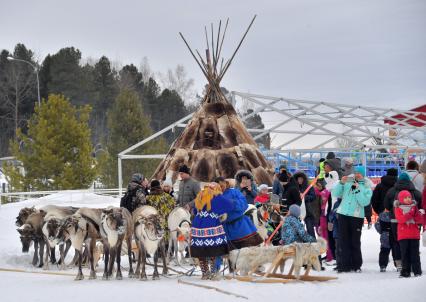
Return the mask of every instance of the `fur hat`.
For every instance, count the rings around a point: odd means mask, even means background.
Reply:
[[[424,160],[421,165],[419,171],[422,173],[426,173],[426,160]]]
[[[168,186],[172,187],[173,185],[172,186],[172,181],[169,179],[167,179],[163,181],[163,186]]]
[[[326,159],[335,159],[336,157],[334,152],[328,152],[327,156],[326,154]]]
[[[411,181],[411,179],[409,175],[405,172],[402,172],[399,176],[398,180],[409,181]]]
[[[264,189],[268,189],[268,185],[266,184],[261,184],[260,186],[259,184],[258,191],[260,191]]]
[[[154,180],[151,181],[150,186],[152,188],[157,188],[161,187],[160,183],[159,181],[154,179]]]
[[[190,171],[189,167],[186,165],[182,165],[181,167],[180,165],[178,172],[181,173],[185,173],[190,175],[191,174]]]
[[[358,173],[362,175],[364,178],[366,174],[366,170],[364,166],[356,166],[354,169],[354,173]]]
[[[289,211],[290,215],[295,216],[293,217],[299,218],[301,213],[300,205],[299,207],[297,204],[294,204],[289,207]]]
[[[405,198],[410,197],[412,197],[410,192],[407,190],[402,190],[404,191],[400,191],[398,195],[398,200],[400,203],[401,204],[408,204],[405,202]],[[407,203],[409,204],[413,203],[411,202],[412,203]]]
[[[398,170],[394,168],[389,168],[388,170],[387,168],[386,175],[391,176],[396,176],[394,177],[398,176]]]

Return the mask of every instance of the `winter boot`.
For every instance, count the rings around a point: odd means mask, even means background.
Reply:
[[[380,267],[380,272],[386,272],[386,267]]]
[[[401,272],[402,270],[402,261],[400,260],[396,260],[394,261],[395,263],[395,267],[396,265],[397,272]]]

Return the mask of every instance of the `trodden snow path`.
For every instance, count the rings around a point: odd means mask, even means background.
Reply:
[[[234,280],[210,281],[201,281],[199,276],[189,277],[179,277],[186,281],[212,286],[246,297],[252,301],[317,301],[321,300],[349,302],[384,301],[397,301],[426,302],[426,277],[400,279],[392,264],[388,268],[387,273],[380,273],[378,268],[379,236],[373,229],[363,229],[362,246],[364,262],[361,273],[336,274],[328,267],[321,275],[337,276],[338,280],[326,282],[293,282],[285,284],[258,284],[242,282]],[[127,271],[123,271],[123,281],[114,280],[106,281],[101,280],[103,264],[99,264],[97,280],[74,281],[75,268],[64,271],[71,276],[37,274],[18,272],[0,271],[1,301],[44,301],[52,299],[63,302],[88,301],[92,302],[113,300],[117,298],[123,301],[129,300],[156,301],[234,301],[242,299],[212,290],[191,286],[177,282],[177,276],[163,277],[158,281],[149,280],[145,282],[127,278]],[[31,262],[32,254],[22,254],[20,241],[15,225],[15,217],[23,206],[34,206],[38,207],[48,204],[98,207],[118,206],[118,199],[87,193],[60,193],[37,199],[33,199],[18,203],[0,206],[0,268],[13,269],[35,272],[45,272],[40,269],[32,267]],[[424,270],[426,268],[426,248],[421,246],[421,258]],[[122,265],[128,268],[127,257],[123,257]],[[60,272],[56,266],[50,265],[51,271]],[[84,268],[84,274],[88,276],[88,271]],[[67,257],[69,263],[73,255]]]

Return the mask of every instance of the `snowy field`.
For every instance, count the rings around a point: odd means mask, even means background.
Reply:
[[[285,284],[255,284],[236,281],[201,281],[199,276],[187,277],[169,276],[157,281],[150,280],[145,282],[126,278],[127,271],[123,271],[123,281],[114,280],[106,281],[101,280],[102,272],[102,263],[98,269],[98,280],[87,280],[88,271],[84,269],[86,280],[74,282],[75,268],[68,268],[64,273],[71,275],[48,275],[28,272],[44,272],[43,270],[31,267],[32,251],[28,254],[22,254],[20,241],[15,225],[15,218],[22,207],[33,205],[37,207],[49,204],[100,207],[119,204],[118,199],[92,194],[61,193],[17,203],[0,206],[0,269],[1,301],[47,301],[52,299],[63,302],[72,301],[112,301],[116,299],[132,301],[226,301],[245,300],[211,290],[178,283],[178,278],[195,283],[212,286],[247,297],[252,301],[340,301],[344,302],[393,301],[426,302],[426,274],[419,278],[400,279],[392,264],[386,273],[380,273],[378,265],[379,235],[373,230],[363,229],[362,246],[364,262],[361,273],[336,274],[328,266],[320,275],[338,276],[338,280],[323,283],[313,282],[293,282]],[[426,268],[426,248],[421,246],[421,259],[424,271]],[[57,267],[50,265],[50,272],[60,272]],[[3,269],[17,269],[25,272],[7,272]],[[124,268],[129,267],[125,256],[122,261]],[[173,267],[177,270],[184,271],[184,267]],[[73,255],[68,255],[67,259],[68,263]]]

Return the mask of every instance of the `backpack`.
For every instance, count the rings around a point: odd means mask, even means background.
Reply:
[[[124,196],[121,199],[120,203],[120,207],[124,207],[132,213],[135,210],[136,206],[135,202],[136,196],[136,194],[138,190],[138,188],[134,188],[136,189],[128,189]]]

